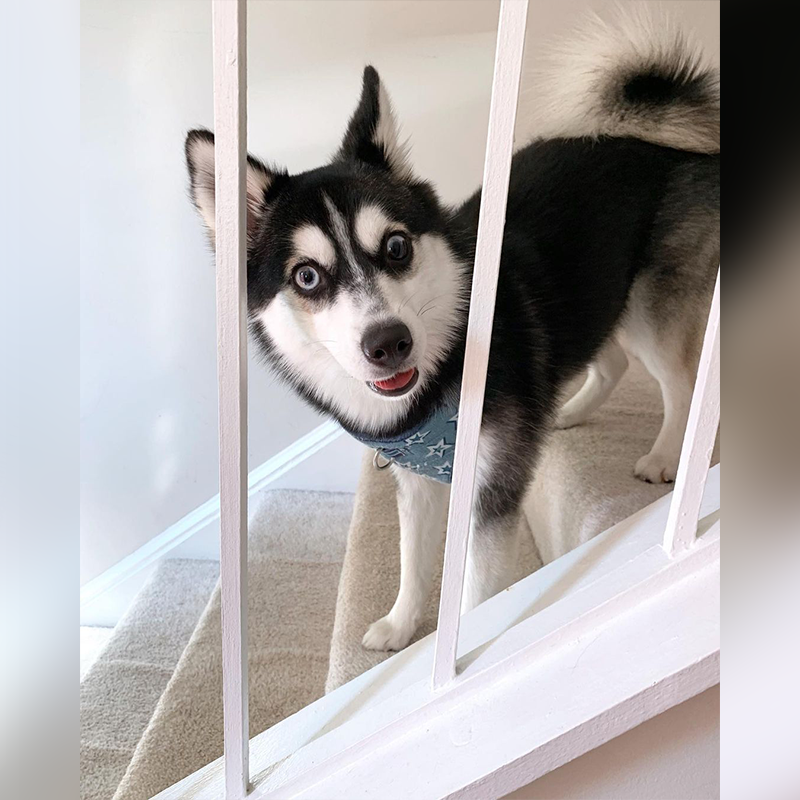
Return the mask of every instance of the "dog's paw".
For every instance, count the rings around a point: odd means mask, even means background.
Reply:
[[[394,651],[403,649],[409,642],[413,635],[414,629],[407,626],[400,626],[395,623],[387,616],[380,619],[371,625],[361,641],[365,649],[383,651]]]
[[[677,460],[658,453],[651,452],[639,459],[634,470],[634,475],[644,481],[655,484],[674,482],[677,471]]]
[[[556,418],[555,424],[555,428],[562,430],[571,428],[582,424],[585,420],[585,414],[570,412],[566,407],[561,409]]]

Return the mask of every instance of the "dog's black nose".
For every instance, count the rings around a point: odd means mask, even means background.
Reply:
[[[373,364],[391,369],[398,369],[407,359],[412,351],[413,341],[411,334],[407,326],[399,321],[373,325],[365,333],[362,339],[362,349],[368,361]]]

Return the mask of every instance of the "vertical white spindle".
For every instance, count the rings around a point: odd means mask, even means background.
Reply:
[[[478,233],[467,335],[446,543],[433,675],[433,688],[440,688],[454,678],[462,591],[475,482],[475,474],[497,284],[503,237],[528,5],[528,0],[501,0]]]
[[[720,418],[720,275],[718,270],[715,290],[711,307],[679,465],[664,538],[664,549],[673,556],[691,547],[696,539],[699,512],[714,446]]]
[[[220,476],[221,584],[225,783],[227,800],[239,800],[247,794],[249,779],[249,737],[247,659],[247,450],[246,225],[246,0],[212,0],[213,38],[216,195],[216,252]]]

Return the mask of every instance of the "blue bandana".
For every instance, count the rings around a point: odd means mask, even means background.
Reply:
[[[354,438],[376,450],[376,455],[423,476],[445,483],[451,483],[458,415],[458,406],[441,408],[413,430],[404,432],[398,439],[372,439],[353,434]]]

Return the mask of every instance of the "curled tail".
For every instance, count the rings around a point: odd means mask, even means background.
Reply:
[[[627,11],[610,24],[595,16],[575,38],[561,44],[551,55],[549,67],[534,87],[533,110],[537,121],[536,134],[546,137],[596,137],[605,135],[636,138],[677,149],[716,154],[720,149],[720,90],[718,70],[705,62],[698,48],[666,17],[657,19],[649,14]]]

